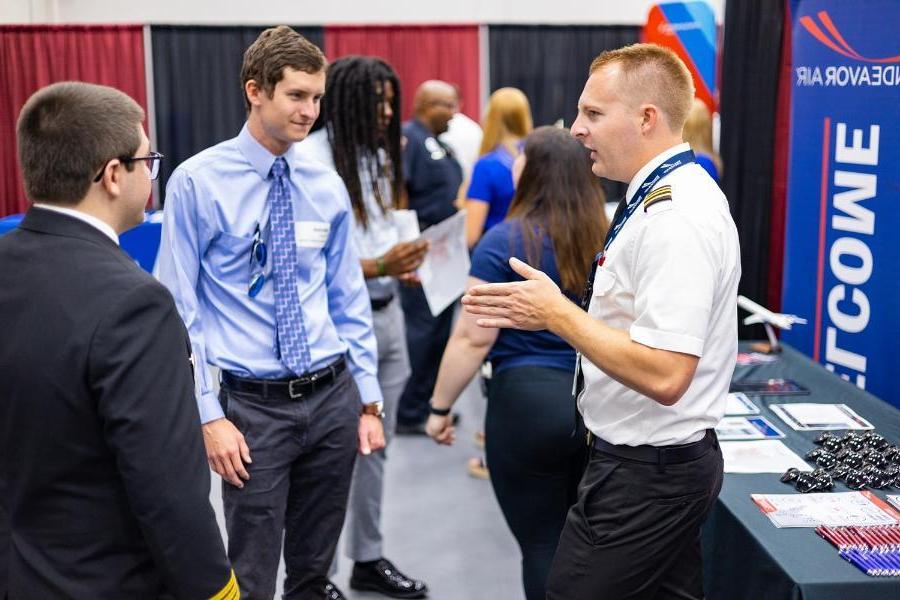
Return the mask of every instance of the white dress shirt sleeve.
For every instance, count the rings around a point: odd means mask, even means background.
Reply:
[[[650,347],[689,354],[700,357],[703,353],[713,305],[718,262],[708,234],[700,231],[700,224],[688,214],[669,205],[651,208],[643,229],[635,241],[635,252],[633,269],[635,294],[634,301],[635,320],[630,328],[631,340]]]

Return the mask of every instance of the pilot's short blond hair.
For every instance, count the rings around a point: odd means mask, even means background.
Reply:
[[[634,44],[617,49],[606,51],[597,56],[590,65],[590,75],[607,65],[619,65],[623,76],[623,89],[618,90],[622,96],[638,105],[644,103],[650,103],[658,107],[665,117],[671,130],[675,132],[681,132],[691,107],[695,92],[692,76],[683,61],[672,50],[653,44]]]

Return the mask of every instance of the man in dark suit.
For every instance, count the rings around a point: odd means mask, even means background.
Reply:
[[[210,482],[194,395],[188,338],[168,290],[143,271],[118,246],[118,234],[140,223],[161,155],[151,152],[141,125],[143,111],[130,97],[112,88],[68,81],[45,88],[33,95],[22,109],[17,128],[19,157],[27,196],[33,204],[19,228],[0,240],[0,491],[0,520],[0,556],[9,562],[0,566],[0,597],[19,598],[209,598],[234,600],[240,596],[208,498]]]

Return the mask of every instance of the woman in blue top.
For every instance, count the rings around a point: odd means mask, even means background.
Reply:
[[[486,358],[491,361],[493,374],[488,384],[488,406],[486,422],[486,450],[492,486],[506,520],[521,549],[523,579],[527,600],[544,599],[547,574],[570,506],[574,503],[577,484],[583,470],[586,448],[583,428],[571,393],[576,353],[564,340],[547,331],[528,332],[510,329],[479,328],[476,316],[463,311],[444,353],[432,401],[432,413],[426,431],[440,443],[451,444],[455,435],[448,411]],[[600,181],[592,175],[587,151],[564,130],[542,126],[527,139],[523,156],[516,160],[517,188],[507,219],[487,232],[474,250],[468,287],[488,282],[508,282],[522,279],[509,266],[510,257],[522,258],[548,274],[572,300],[578,301],[596,252],[602,247],[607,227]]]
[[[529,102],[524,93],[515,88],[500,88],[491,95],[483,120],[484,129],[479,159],[475,164],[466,195],[466,234],[469,248],[473,248],[485,231],[504,220],[514,193],[512,166],[520,151],[521,140],[532,131],[532,119]]]

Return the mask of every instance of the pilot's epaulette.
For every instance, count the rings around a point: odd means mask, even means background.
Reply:
[[[668,201],[672,201],[672,189],[670,185],[664,185],[651,191],[645,198],[643,202],[643,207],[645,213],[649,207],[659,202]]]

